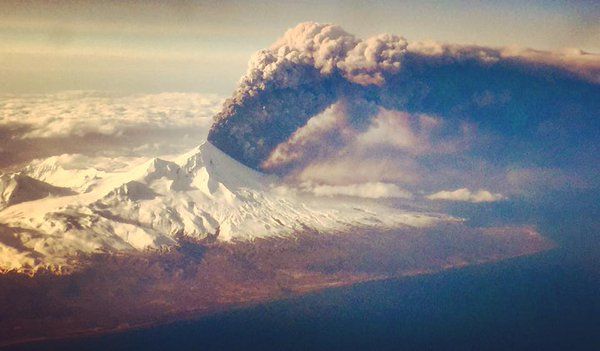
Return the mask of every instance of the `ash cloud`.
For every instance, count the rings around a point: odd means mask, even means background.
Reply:
[[[226,101],[209,133],[209,141],[248,166],[270,172],[306,174],[306,170],[319,168],[319,161],[335,165],[351,163],[359,142],[363,141],[361,152],[367,153],[380,138],[391,140],[386,147],[380,146],[363,159],[375,164],[382,153],[410,167],[391,167],[385,162],[387,169],[411,170],[404,177],[421,179],[423,174],[433,171],[458,179],[466,174],[443,166],[463,163],[474,169],[481,169],[491,163],[494,172],[504,172],[507,167],[559,167],[575,160],[585,162],[598,149],[596,136],[600,133],[600,61],[599,56],[575,50],[559,53],[542,52],[529,49],[492,48],[431,43],[410,43],[401,37],[387,34],[361,40],[332,24],[302,23],[289,31],[270,48],[259,52],[254,56],[234,95]],[[364,178],[375,181],[400,178],[395,173]],[[443,127],[427,126],[427,118]],[[414,118],[405,116],[423,116],[422,125]],[[456,185],[439,183],[442,189]],[[468,163],[458,155],[471,157]]]

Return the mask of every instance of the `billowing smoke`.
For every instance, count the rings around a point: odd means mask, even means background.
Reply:
[[[502,142],[477,153],[493,155],[495,163],[509,165],[525,155],[536,166],[552,167],[558,153],[562,160],[576,157],[580,145],[592,142],[595,146],[600,127],[600,60],[598,56],[579,51],[553,53],[530,50],[498,49],[430,43],[409,43],[402,37],[384,34],[364,40],[359,39],[335,25],[311,23],[303,23],[288,31],[270,48],[255,54],[233,97],[226,101],[209,134],[210,141],[233,157],[253,168],[284,173],[307,164],[303,160],[339,156],[340,151],[349,152],[348,145],[355,145],[362,135],[375,127],[399,130],[407,125],[418,131],[397,137],[398,145],[403,146],[402,139],[428,128],[442,137],[461,138],[470,127],[490,139],[501,138]],[[419,145],[417,150],[430,150],[430,146]],[[389,121],[399,115],[399,122]],[[444,124],[442,129],[432,125]]]

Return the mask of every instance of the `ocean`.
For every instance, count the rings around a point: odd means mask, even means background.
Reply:
[[[372,282],[328,290],[299,297],[231,311],[195,320],[183,321],[142,330],[134,330],[115,334],[57,341],[50,341],[14,347],[15,350],[103,350],[261,350],[534,350],[549,351],[600,350],[600,262],[598,253],[598,204],[596,195],[586,200],[578,196],[578,201],[557,202],[540,209],[498,208],[488,211],[495,217],[529,222],[537,218],[538,227],[559,244],[557,249],[531,256],[447,271],[441,273],[394,280]],[[565,203],[578,204],[568,209]],[[494,222],[493,218],[485,218],[487,222]]]

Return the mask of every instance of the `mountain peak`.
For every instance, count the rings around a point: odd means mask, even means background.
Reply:
[[[13,201],[0,214],[0,225],[22,229],[23,233],[34,231],[39,234],[18,237],[20,250],[18,258],[25,266],[35,256],[39,266],[56,264],[61,265],[80,252],[136,250],[173,245],[180,235],[201,239],[209,237],[224,241],[245,240],[261,237],[293,235],[308,228],[315,231],[342,232],[360,227],[371,228],[391,228],[405,226],[426,226],[452,218],[436,214],[410,212],[392,208],[380,203],[347,199],[341,201],[288,191],[278,191],[281,182],[274,176],[267,176],[240,163],[206,141],[201,145],[171,161],[154,158],[128,171],[114,173],[102,180],[92,191],[67,197],[60,196],[37,200],[40,196],[29,196],[30,201],[17,204]],[[26,176],[23,180],[35,184],[26,188],[47,191],[50,186]],[[53,247],[52,251],[45,251],[44,247]]]
[[[74,194],[74,192],[69,189],[53,186],[49,184],[35,179],[21,173],[15,173],[13,174],[4,174],[0,176],[0,209],[24,202],[36,200],[51,196],[64,196]]]

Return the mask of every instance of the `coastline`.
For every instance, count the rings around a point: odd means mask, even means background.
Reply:
[[[403,274],[396,276],[386,276],[365,278],[352,281],[339,282],[333,286],[329,283],[318,285],[303,292],[297,292],[289,293],[282,297],[277,297],[267,301],[263,300],[251,301],[234,305],[226,305],[189,311],[170,316],[166,316],[159,320],[133,325],[119,326],[113,329],[95,330],[85,330],[63,335],[19,340],[15,340],[4,344],[0,343],[0,349],[10,350],[15,347],[42,345],[54,342],[75,342],[98,337],[115,336],[137,331],[148,332],[156,328],[163,328],[174,327],[180,323],[191,324],[210,318],[213,318],[272,304],[288,304],[301,299],[308,298],[331,292],[354,288],[359,288],[366,285],[384,282],[394,282],[401,283],[410,280],[457,273],[463,271],[474,270],[483,267],[491,269],[497,266],[507,266],[518,264],[524,260],[544,260],[548,255],[552,256],[560,253],[561,248],[555,245],[544,250],[529,254],[523,254],[476,263]]]

